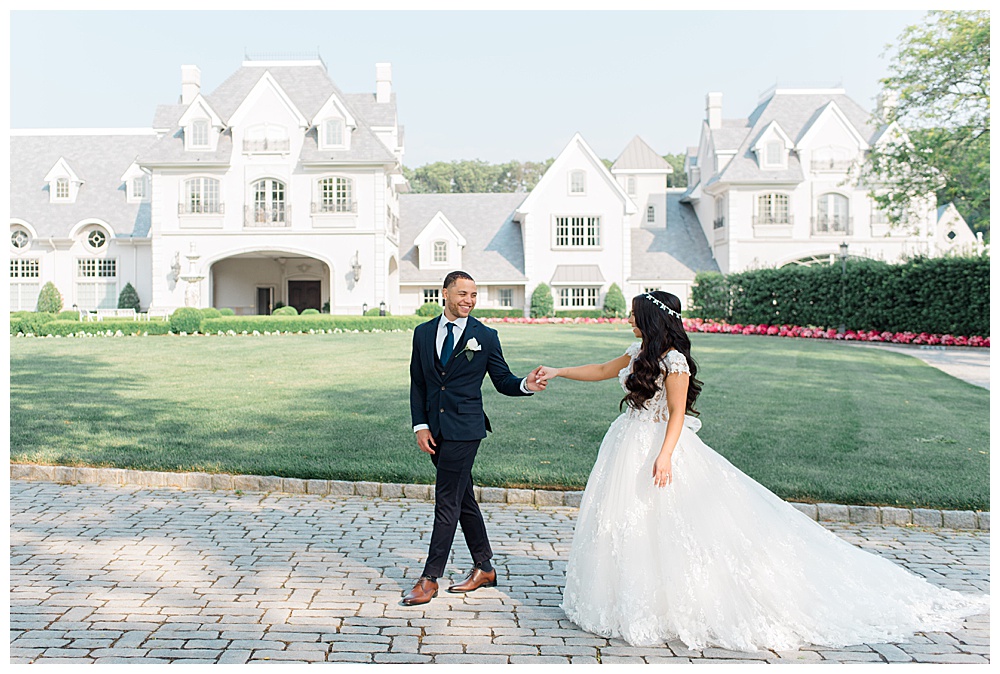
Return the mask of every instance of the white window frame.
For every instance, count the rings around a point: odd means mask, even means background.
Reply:
[[[191,136],[188,147],[199,149],[206,149],[210,148],[210,138],[211,120],[204,118],[201,118],[192,120],[189,127]]]
[[[327,176],[317,180],[317,193],[318,199],[314,211],[321,213],[341,213],[356,212],[356,205],[353,199],[353,179],[341,176]]]
[[[216,178],[204,176],[197,176],[186,179],[182,184],[184,192],[180,212],[185,215],[214,215],[223,213],[223,205],[221,201],[221,181]]]
[[[434,302],[443,305],[441,288],[423,288],[422,293],[423,300],[422,304],[429,302]]]
[[[765,142],[764,149],[764,155],[762,167],[769,168],[783,168],[785,165],[785,149],[784,144],[780,139],[774,138]]]
[[[24,258],[20,259],[11,259],[9,267],[10,287],[10,311],[34,311],[37,306],[37,299],[41,289],[40,276],[40,260],[36,258]]]
[[[553,249],[601,249],[601,216],[554,216],[553,229]]]
[[[836,192],[826,192],[816,197],[816,222],[815,231],[821,233],[837,233],[846,234],[851,230],[851,205],[849,196]],[[826,218],[827,222],[821,224],[821,218]],[[838,210],[837,206],[842,206],[842,211]]]
[[[513,300],[514,292],[513,288],[497,288],[498,302],[498,306],[505,308],[513,308]]]
[[[55,193],[53,199],[56,201],[67,201],[71,200],[72,196],[70,180],[68,177],[60,177],[55,179],[54,184]]]
[[[339,117],[331,117],[323,120],[320,131],[321,135],[321,146],[325,148],[341,148],[345,146],[346,124],[344,119]]]
[[[626,189],[627,195],[631,197],[636,195],[636,180],[635,176],[628,175],[630,176],[626,176]]]
[[[568,286],[566,287],[560,287],[558,291],[559,305],[559,309],[596,309],[598,305],[599,286]]]
[[[10,241],[10,249],[21,253],[31,247],[32,240],[31,233],[23,227],[12,227],[10,231],[11,236]],[[18,246],[15,242],[15,237],[23,243]]]
[[[758,219],[758,224],[791,224],[791,219],[790,198],[788,194],[780,193],[765,193],[758,195],[757,199]],[[782,210],[784,215],[783,219],[779,219]]]
[[[91,310],[111,308],[117,308],[117,291],[118,275],[117,258],[77,258],[74,283],[74,291],[78,307],[85,310]]]
[[[289,208],[287,196],[287,183],[275,178],[262,178],[253,182],[251,186],[251,192],[253,196],[251,221],[256,224],[263,225],[274,223],[286,223],[289,216]]]
[[[447,240],[434,240],[433,245],[432,260],[434,264],[447,264],[449,260],[449,248]]]
[[[656,222],[655,215],[655,206],[651,204],[647,206],[646,217],[646,224],[652,224]]]
[[[581,170],[577,170],[569,172],[569,194],[574,195],[586,195],[586,172]]]
[[[148,196],[148,190],[149,184],[147,175],[134,176],[129,182],[129,189],[130,191],[129,198],[136,201],[146,199]]]

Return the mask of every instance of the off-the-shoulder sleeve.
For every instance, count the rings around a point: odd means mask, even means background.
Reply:
[[[669,351],[666,356],[666,368],[667,374],[682,373],[690,375],[690,369],[686,357],[680,352],[675,350],[673,351]]]
[[[632,343],[626,350],[625,355],[632,357],[637,357],[641,349],[641,340],[637,340]]]

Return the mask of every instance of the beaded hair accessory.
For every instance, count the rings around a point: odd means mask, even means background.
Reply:
[[[648,293],[643,296],[647,299],[651,301],[656,305],[662,310],[675,317],[681,319],[682,317],[680,313],[668,307],[662,302]]]

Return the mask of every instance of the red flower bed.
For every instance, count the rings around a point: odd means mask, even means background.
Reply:
[[[961,336],[906,332],[848,330],[841,334],[832,328],[828,329],[783,325],[778,326],[762,324],[729,324],[695,318],[683,319],[685,329],[689,332],[696,332],[753,335],[765,335],[782,337],[877,342],[904,344],[983,347],[990,348],[990,338],[978,336]],[[627,323],[627,319],[611,318],[540,318],[507,317],[481,319],[486,323],[557,324],[620,324]]]

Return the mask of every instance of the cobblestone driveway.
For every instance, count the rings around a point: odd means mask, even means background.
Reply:
[[[466,596],[442,594],[425,607],[401,607],[400,594],[420,574],[432,517],[432,504],[420,501],[277,494],[258,494],[94,485],[69,485],[11,480],[11,662],[169,662],[244,663],[254,661],[416,663],[589,663],[717,661],[780,662],[796,661],[986,663],[989,658],[989,615],[970,618],[958,632],[917,635],[905,643],[863,645],[835,651],[812,647],[793,652],[739,653],[715,649],[694,652],[675,642],[656,648],[638,648],[583,632],[566,620],[558,607],[576,508],[486,504],[484,509],[501,577],[501,585]],[[989,591],[989,532],[826,523],[831,530],[863,548],[888,557],[943,586],[963,591]],[[459,577],[469,562],[459,535],[450,575]]]

